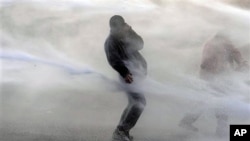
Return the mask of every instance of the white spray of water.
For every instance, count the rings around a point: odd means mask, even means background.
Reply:
[[[198,75],[202,46],[215,32],[225,26],[230,30],[230,36],[237,47],[241,47],[249,43],[248,39],[249,35],[249,11],[241,9],[217,2],[211,3],[196,1],[164,1],[160,6],[147,0],[134,2],[124,1],[83,1],[60,1],[49,1],[50,5],[44,1],[26,1],[9,1],[7,5],[1,2],[1,48],[0,52],[1,70],[1,98],[2,102],[1,115],[0,139],[11,140],[16,137],[22,140],[48,139],[57,140],[109,140],[115,126],[126,103],[116,72],[110,68],[106,60],[103,48],[104,41],[108,34],[108,19],[114,14],[121,14],[138,34],[142,36],[145,42],[145,47],[141,52],[148,62],[149,68],[149,75],[144,83],[136,83],[133,88],[146,94],[148,104],[146,109],[133,132],[138,140],[162,141],[169,140],[187,141],[226,140],[215,137],[214,132],[216,125],[216,121],[214,117],[214,111],[225,112],[230,118],[229,124],[240,124],[249,123],[250,112],[249,97],[249,74],[233,73],[211,84],[199,79]],[[201,130],[197,133],[188,133],[177,126],[179,122],[188,111],[194,111],[203,106],[203,116],[194,124]],[[250,53],[243,52],[244,57]],[[243,50],[250,50],[247,48],[239,48]],[[70,2],[73,5],[67,6]]]

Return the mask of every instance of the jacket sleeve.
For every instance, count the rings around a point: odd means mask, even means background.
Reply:
[[[127,74],[130,74],[130,72],[126,66],[125,65],[120,56],[118,52],[114,46],[114,43],[107,41],[105,43],[105,50],[107,58],[107,59],[109,63],[112,67],[114,69],[120,74],[123,78],[126,77]]]
[[[144,42],[142,38],[132,29],[130,29],[126,38],[125,41],[127,44],[129,48],[130,46],[130,50],[135,51],[141,50],[143,48]]]

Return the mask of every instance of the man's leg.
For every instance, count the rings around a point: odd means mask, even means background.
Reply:
[[[228,115],[224,114],[226,113],[221,113],[217,112],[215,114],[217,120],[216,135],[219,137],[223,137],[227,136],[227,133],[229,132],[227,132],[229,129],[228,130],[229,126],[228,119]]]
[[[192,111],[186,114],[181,121],[180,120],[179,126],[192,131],[197,132],[198,130],[199,129],[194,126],[193,127],[193,123],[197,121],[197,119],[201,116],[202,112],[202,108],[199,109],[194,110],[196,111]]]
[[[124,111],[121,117],[119,125],[118,124],[116,131],[114,132],[113,139],[116,134],[123,134],[127,136],[129,140],[132,140],[130,136],[129,135],[129,131],[134,127],[142,112],[143,111],[146,104],[146,101],[144,95],[142,94],[130,92],[127,93],[127,94],[129,102],[128,105]],[[126,139],[124,140],[126,141]]]
[[[143,111],[146,104],[146,101],[144,95],[142,94],[130,92],[128,93],[129,103],[125,111],[123,112],[125,112],[122,117],[119,126],[118,124],[118,128],[122,129],[123,130],[128,131],[134,127],[141,114]]]

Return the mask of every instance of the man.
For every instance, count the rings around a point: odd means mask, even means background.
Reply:
[[[200,78],[201,78],[209,82],[213,85],[215,78],[219,78],[219,75],[224,73],[228,71],[240,71],[244,72],[249,70],[249,66],[247,61],[243,59],[242,55],[241,54],[238,49],[235,48],[231,42],[223,32],[219,32],[210,40],[206,43],[203,49],[202,59],[200,67]],[[204,105],[198,108],[194,111],[187,113],[181,121],[179,125],[182,127],[186,128],[193,131],[198,131],[198,127],[197,129],[192,123],[196,122],[203,112],[204,110]],[[216,110],[218,111],[215,111],[215,116],[217,120],[217,124],[216,133],[219,136],[223,136],[226,134],[225,130],[228,125],[228,117],[224,112],[223,114],[220,110]],[[217,108],[220,109],[220,107]]]
[[[214,38],[206,43],[203,50],[201,66],[200,67],[200,77],[205,80],[210,80],[217,76],[218,75],[232,70],[239,71],[247,71],[249,70],[249,66],[247,61],[243,59],[242,55],[238,49],[234,47],[230,40],[224,35],[225,34],[221,32],[216,34]]]
[[[135,90],[130,88],[134,83],[144,79],[146,77],[147,69],[147,65],[145,60],[139,52],[143,47],[144,43],[142,39],[125,21],[122,16],[116,15],[112,16],[109,22],[110,28],[110,34],[106,40],[105,45],[105,51],[108,61],[112,68],[118,72],[121,80],[126,92],[128,99],[128,105],[124,111],[122,115],[119,123],[113,134],[113,141],[131,141],[134,139],[129,135],[129,131],[134,127],[142,112],[146,104],[145,98],[143,94]]]

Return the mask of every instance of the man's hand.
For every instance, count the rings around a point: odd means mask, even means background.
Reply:
[[[127,74],[124,78],[125,82],[128,83],[132,83],[133,81],[133,79],[132,74]]]

